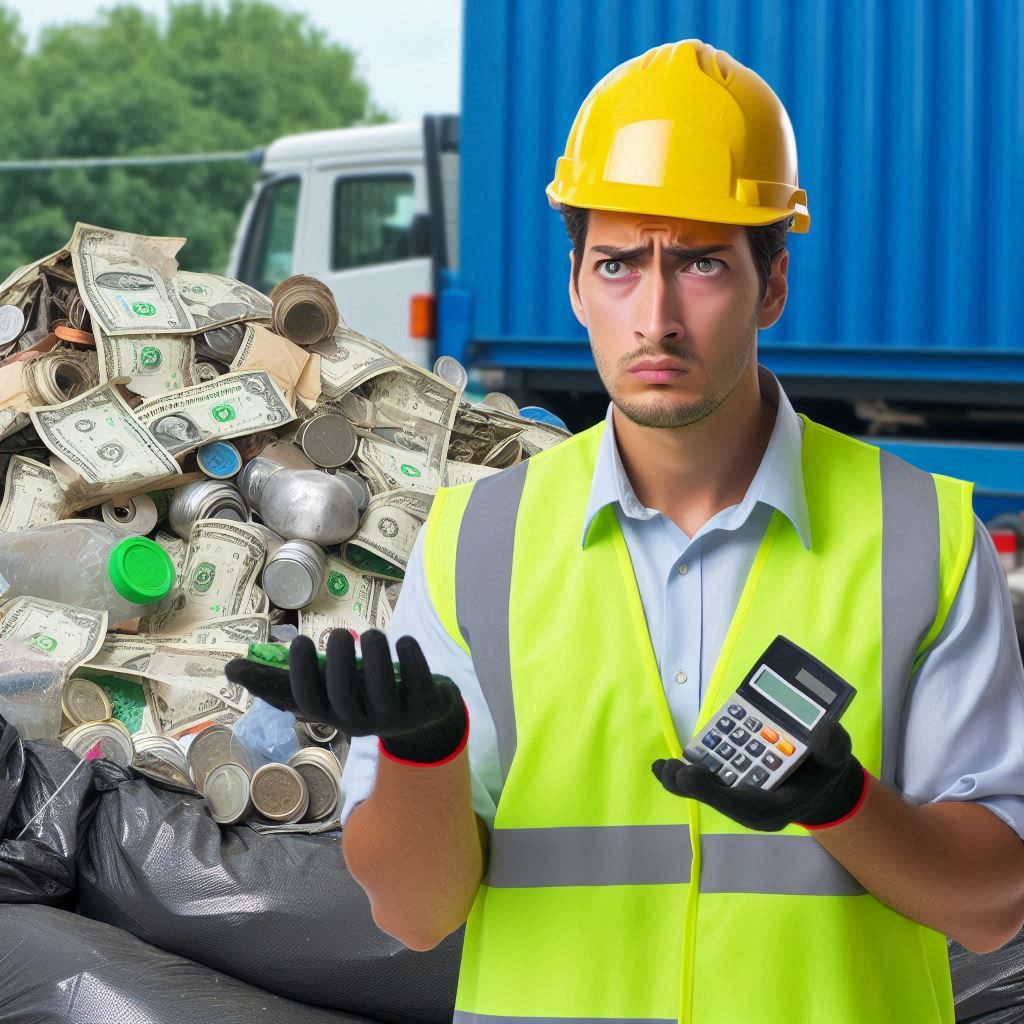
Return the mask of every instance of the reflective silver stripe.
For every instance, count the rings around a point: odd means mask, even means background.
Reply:
[[[915,655],[937,614],[939,586],[939,517],[935,481],[931,475],[882,450],[880,467],[883,514],[882,591],[882,727],[881,781],[891,785],[895,782],[904,708],[909,692],[910,678]]]
[[[491,1015],[455,1010],[452,1024],[678,1024],[678,1018],[612,1018],[608,1017],[594,1018],[568,1017],[536,1017]]]
[[[489,868],[484,883],[494,888],[515,887],[683,884],[690,882],[692,857],[689,828],[683,825],[642,825],[638,826],[619,826],[494,829]]]
[[[847,896],[865,894],[864,888],[811,837],[793,836],[709,834],[701,837],[701,868],[700,889],[701,893],[753,893],[783,895]]]
[[[455,583],[456,616],[462,635],[470,649],[474,667],[496,729],[502,780],[506,779],[516,749],[517,739],[512,690],[509,636],[509,611],[513,548],[517,516],[529,462],[524,462],[497,475],[480,480],[474,486],[463,516],[456,550]]]

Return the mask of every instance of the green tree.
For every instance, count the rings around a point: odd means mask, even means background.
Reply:
[[[256,150],[282,134],[387,120],[371,99],[351,49],[332,42],[303,15],[283,11],[262,0],[231,0],[224,6],[191,0],[171,3],[164,22],[127,3],[102,12],[94,22],[46,28],[31,52],[14,14],[0,5],[0,59],[4,85],[0,109],[0,133],[5,160],[40,160],[53,157],[135,155]],[[241,211],[259,172],[253,161],[181,165],[0,172],[0,280],[16,267],[58,249],[69,237],[76,220],[147,234],[185,236],[190,240],[178,256],[183,269],[223,271]]]

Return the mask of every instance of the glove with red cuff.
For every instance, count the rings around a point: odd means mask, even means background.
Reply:
[[[334,725],[348,736],[377,735],[384,754],[416,764],[428,764],[446,760],[463,749],[468,735],[468,715],[458,687],[447,677],[432,674],[417,641],[406,635],[396,643],[400,671],[397,679],[387,639],[379,630],[368,630],[361,635],[362,662],[360,671],[351,634],[346,629],[334,629],[326,644],[326,665],[322,673],[312,639],[298,635],[290,645],[288,670],[236,659],[225,667],[227,677],[280,709],[295,711],[307,720]]]
[[[653,774],[669,792],[705,803],[748,829],[773,833],[793,823],[812,830],[830,827],[849,819],[861,806],[866,794],[869,776],[853,755],[850,736],[838,721],[827,721],[814,731],[807,757],[788,778],[771,791],[743,784],[728,786],[702,764],[690,764],[677,759],[657,760],[652,765]]]

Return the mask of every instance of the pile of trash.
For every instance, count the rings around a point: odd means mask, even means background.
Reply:
[[[331,629],[387,628],[411,550],[438,487],[472,481],[515,464],[569,436],[557,417],[538,409],[523,415],[507,395],[493,394],[474,404],[464,400],[467,372],[454,358],[441,357],[430,372],[344,324],[329,288],[301,274],[282,281],[269,297],[234,279],[178,270],[176,255],[185,239],[142,236],[79,223],[65,248],[11,274],[0,286],[0,602],[0,711],[27,738],[59,739],[81,757],[98,756],[203,796],[218,822],[256,821],[266,828],[314,831],[336,828],[346,738],[308,723],[284,722],[224,677],[223,666],[255,644],[307,634],[323,649]]]

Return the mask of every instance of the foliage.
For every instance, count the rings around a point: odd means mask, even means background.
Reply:
[[[30,51],[15,15],[0,5],[0,60],[4,85],[0,107],[0,136],[5,143],[1,160],[43,160],[57,157],[174,154],[258,149],[282,134],[384,120],[356,68],[352,50],[332,42],[302,14],[289,13],[261,0],[231,0],[224,6],[187,0],[170,4],[165,20],[154,18],[128,3],[103,11],[94,22],[44,28],[36,48]],[[178,257],[184,269],[224,271],[238,219],[259,172],[255,163],[239,161],[181,165],[0,172],[0,207],[5,221],[0,236],[0,280],[16,267],[58,249],[69,237],[76,220],[148,234],[186,236],[190,239]]]

